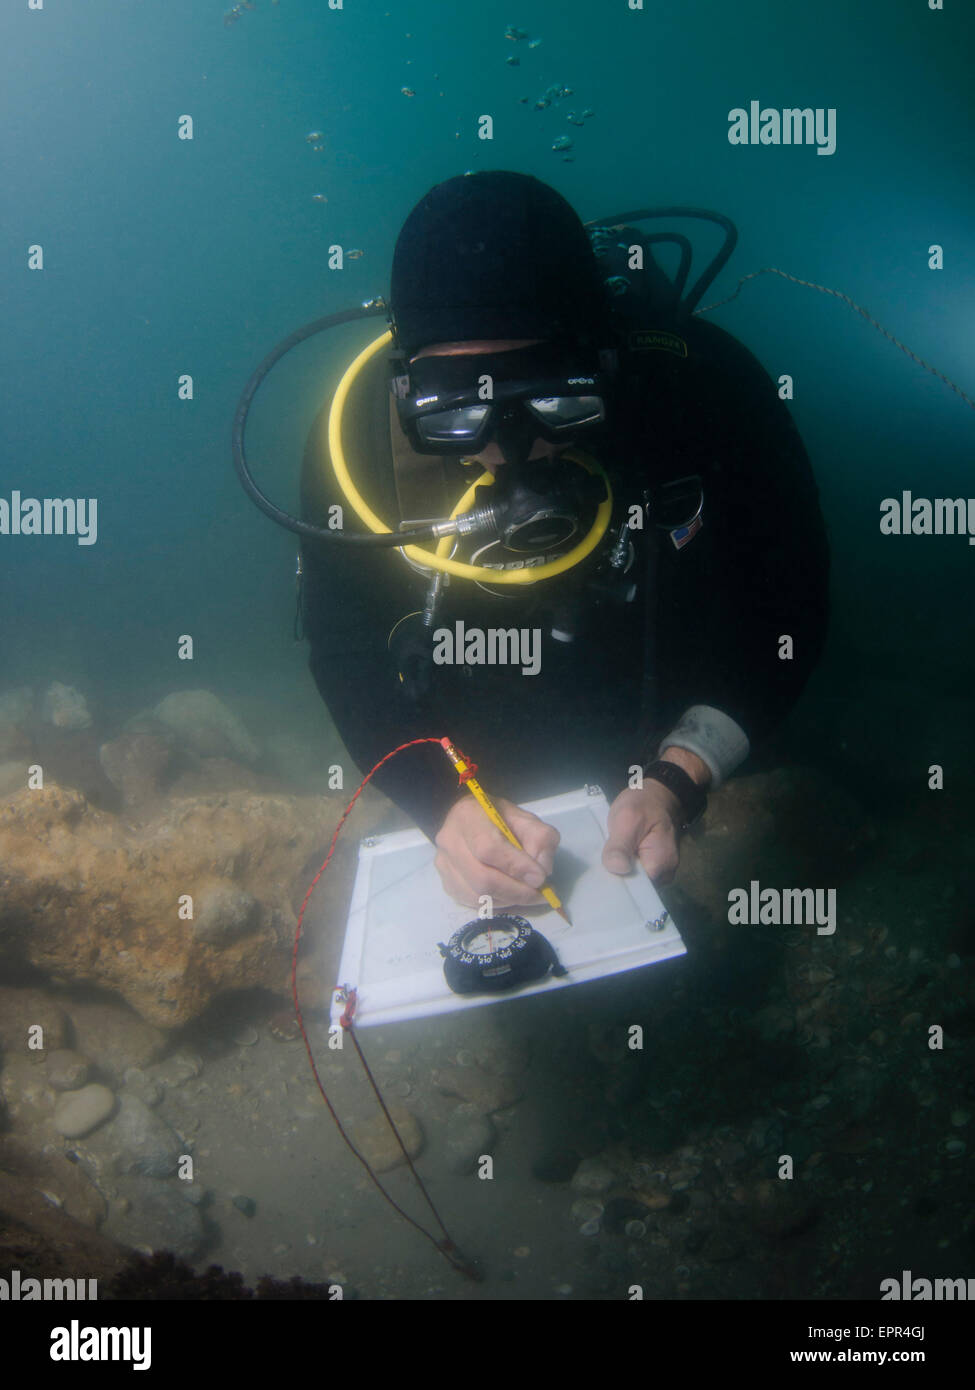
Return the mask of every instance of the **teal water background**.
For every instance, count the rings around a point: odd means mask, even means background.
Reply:
[[[975,11],[953,0],[934,13],[924,0],[825,0],[801,7],[699,0],[632,11],[620,3],[443,4],[353,0],[333,11],[321,0],[261,0],[228,28],[220,0],[48,0],[40,13],[9,0],[0,13],[4,183],[0,262],[3,304],[2,494],[99,497],[98,544],[81,548],[70,538],[3,537],[3,660],[9,681],[61,679],[126,708],[188,679],[176,662],[176,637],[192,632],[197,648],[191,683],[222,690],[300,685],[305,654],[291,643],[294,544],[247,503],[231,472],[228,431],[239,390],[265,351],[299,324],[387,291],[390,252],[404,215],[430,185],[467,168],[514,167],[552,182],[586,219],[647,204],[686,202],[722,210],[739,224],[740,247],[705,302],[733,291],[738,276],[768,265],[847,292],[916,352],[975,393],[971,56],[975,50]],[[966,597],[975,555],[962,538],[880,538],[879,500],[907,488],[928,497],[970,493],[972,410],[837,301],[765,275],[714,317],[756,352],[771,373],[795,377],[794,412],[815,464],[833,540],[837,612],[831,648],[840,676],[852,655],[876,666],[965,672],[973,619]],[[256,406],[251,445],[260,479],[285,507],[296,503],[301,440],[319,402],[328,346],[316,345],[281,366]],[[754,99],[766,106],[836,107],[837,151],[827,158],[808,147],[732,147],[727,112]],[[575,95],[543,112],[519,103],[557,82]],[[330,242],[365,252],[338,272],[326,268]],[[542,39],[536,49],[504,39],[508,22]],[[576,138],[571,164],[549,148],[565,132]],[[26,270],[27,247],[44,245],[44,272]],[[177,376],[192,373],[196,399],[177,400]],[[564,123],[567,108],[597,113],[579,130]],[[945,270],[927,269],[927,247],[944,245]],[[481,114],[494,117],[494,140],[476,138]],[[194,140],[177,139],[177,119],[192,115]],[[325,132],[321,155],[304,141],[312,128]]]

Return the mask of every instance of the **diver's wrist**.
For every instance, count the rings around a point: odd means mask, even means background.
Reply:
[[[712,781],[711,771],[707,764],[696,754],[679,746],[672,746],[662,750],[659,755],[660,760],[670,762],[684,770],[698,786],[707,789]]]

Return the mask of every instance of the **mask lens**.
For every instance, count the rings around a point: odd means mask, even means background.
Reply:
[[[452,410],[441,411],[417,417],[415,427],[421,440],[431,444],[456,443],[460,445],[473,442],[478,436],[488,415],[489,405],[482,404],[468,406]]]
[[[605,411],[602,399],[596,396],[566,396],[562,397],[533,398],[525,403],[540,422],[552,430],[575,429],[602,422],[605,418]]]

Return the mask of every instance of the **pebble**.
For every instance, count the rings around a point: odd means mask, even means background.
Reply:
[[[962,1140],[953,1138],[944,1142],[943,1147],[945,1154],[951,1157],[958,1157],[965,1153],[966,1149],[966,1143]]]
[[[601,1229],[601,1223],[597,1217],[582,1224],[579,1228],[579,1233],[584,1236],[593,1236],[598,1235]]]
[[[970,1113],[963,1109],[958,1108],[952,1111],[950,1119],[952,1126],[960,1128],[968,1124],[971,1118]]]
[[[352,1126],[352,1140],[373,1169],[380,1174],[405,1163],[402,1150],[384,1115],[380,1113]],[[387,1107],[410,1157],[415,1158],[423,1148],[423,1132],[417,1119],[404,1105],[393,1103]]]
[[[62,1094],[55,1107],[53,1117],[54,1126],[61,1135],[67,1138],[80,1138],[85,1136],[106,1120],[112,1113],[115,1107],[115,1094],[106,1086],[93,1082],[77,1090]]]
[[[571,1295],[573,1291],[573,1286],[566,1283],[555,1286],[555,1292],[560,1295],[565,1296]]]
[[[602,1217],[604,1210],[603,1204],[593,1199],[580,1199],[573,1203],[570,1209],[570,1214],[573,1220],[584,1223],[591,1220],[598,1220]]]
[[[179,1052],[152,1066],[147,1074],[167,1088],[175,1089],[200,1076],[204,1068],[203,1060],[198,1054],[187,1052]]]
[[[245,1047],[250,1047],[256,1045],[259,1040],[259,1034],[256,1028],[249,1025],[245,1025],[234,1032],[232,1036],[232,1041],[236,1046]]]
[[[139,1068],[131,1067],[126,1070],[123,1077],[126,1093],[135,1097],[148,1107],[152,1108],[159,1104],[164,1094],[164,1087],[160,1082],[149,1077],[146,1072]]]
[[[582,1192],[599,1193],[607,1191],[616,1181],[616,1173],[599,1156],[582,1159],[572,1178],[571,1185],[574,1190]]]
[[[522,1259],[530,1257],[531,1252],[530,1247],[526,1246],[520,1246],[514,1249],[513,1254],[516,1258]]]
[[[625,1223],[624,1232],[627,1237],[639,1239],[646,1235],[646,1225],[642,1220],[634,1219]]]
[[[507,1108],[523,1097],[523,1088],[515,1077],[489,1077],[478,1068],[455,1066],[432,1072],[432,1080],[435,1087],[441,1094],[451,1095],[475,1105],[485,1114]]]
[[[91,1066],[87,1058],[72,1049],[58,1049],[47,1054],[46,1065],[47,1082],[54,1091],[67,1092],[79,1089],[88,1081]]]

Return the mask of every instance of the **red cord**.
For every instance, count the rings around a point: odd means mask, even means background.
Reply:
[[[318,1089],[344,1142],[366,1170],[376,1187],[394,1210],[430,1241],[456,1270],[477,1281],[483,1276],[459,1252],[415,1169],[366,1061],[352,1024],[357,1005],[357,990],[348,986],[342,986],[340,998],[346,1003],[339,1023],[349,1034],[381,1107],[399,1144],[408,1165],[444,1236],[441,1242],[405,1212],[390,1196],[365,1158],[357,1149],[346,1132],[324,1088],[306,1031],[298,997],[297,980],[298,951],[303,931],[304,914],[314,890],[330,862],[340,833],[356,801],[366,785],[383,764],[404,749],[426,743],[442,744],[443,740],[432,738],[418,738],[399,745],[377,762],[359,785],[349,802],[333,834],[327,855],[306,892],[298,914],[292,956],[291,983],[295,1015]],[[472,763],[467,773],[460,776],[463,783],[477,770]]]

